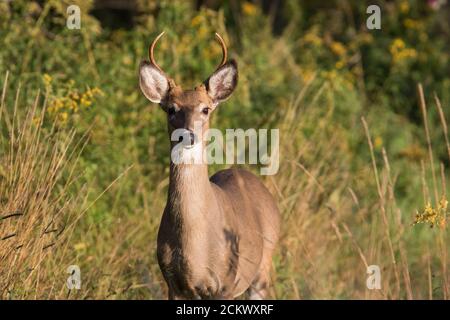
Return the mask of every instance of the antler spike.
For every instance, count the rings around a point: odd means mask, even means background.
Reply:
[[[215,35],[218,41],[221,45],[222,51],[222,60],[218,67],[216,68],[218,69],[224,65],[226,63],[227,59],[227,50],[226,45],[222,37],[217,33],[215,33]]]
[[[155,60],[153,50],[154,52],[154,48],[159,39],[164,35],[165,31],[163,31],[155,38],[149,48],[149,58],[151,63],[160,71],[164,73],[163,71],[158,65]]]

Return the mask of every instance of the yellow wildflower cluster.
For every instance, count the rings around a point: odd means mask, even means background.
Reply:
[[[324,78],[332,82],[334,82],[338,77],[338,72],[337,74],[336,70],[332,70],[328,71],[324,71],[321,73]]]
[[[104,95],[104,93],[97,87],[87,89],[83,92],[81,92],[77,89],[72,89],[71,85],[63,91],[62,95],[50,95],[47,111],[49,115],[55,119],[58,123],[63,125],[67,123],[70,115],[77,114],[80,109],[85,109],[90,107],[96,97]],[[51,76],[44,74],[43,76],[43,80],[47,90],[51,91],[52,89],[51,84],[52,80]]]
[[[334,41],[330,44],[330,48],[333,53],[338,56],[342,56],[346,54],[346,49],[344,45],[340,42]]]
[[[408,146],[401,150],[400,149],[399,155],[411,161],[420,162],[426,156],[426,152],[423,148],[423,147],[417,144],[412,144]]]
[[[383,146],[383,141],[382,137],[378,136],[376,136],[374,140],[374,148],[378,150]]]
[[[359,45],[358,46],[366,44],[370,44],[374,42],[374,38],[373,35],[367,32],[362,32],[357,35],[357,40],[355,44]]]
[[[415,58],[417,57],[417,52],[416,50],[411,48],[407,48],[405,43],[402,39],[398,38],[396,38],[391,44],[390,48],[390,52],[392,56],[394,63],[396,63]]]
[[[49,88],[51,84],[52,80],[52,77],[49,75],[45,73],[43,76],[43,81],[46,88]]]
[[[418,20],[408,18],[403,21],[404,26],[408,29],[418,30],[422,29],[424,25],[423,22],[422,22]]]
[[[314,32],[307,32],[303,38],[303,40],[306,44],[307,43],[317,46],[320,46],[322,43],[322,39]]]
[[[345,62],[342,60],[340,60],[336,62],[335,65],[336,69],[341,69],[345,66]]]
[[[407,0],[403,0],[402,2],[401,0],[399,7],[401,12],[405,14],[409,12],[410,8],[409,2]]]
[[[249,16],[253,16],[257,14],[258,8],[257,6],[249,2],[243,2],[242,5],[242,10],[244,14],[245,15]]]
[[[76,251],[82,251],[86,249],[87,248],[87,244],[84,242],[81,242],[74,244],[74,246],[73,246]]]
[[[218,16],[214,11],[210,10],[202,10],[191,19],[191,25],[193,28],[194,34],[187,34],[180,39],[184,42],[179,44],[188,48],[180,48],[183,52],[187,52],[191,48],[194,41],[198,41],[202,39],[209,39],[211,35],[212,30],[217,30],[217,26],[213,25],[212,26],[212,22],[217,20]]]
[[[415,219],[413,224],[424,223],[429,223],[432,228],[436,225],[441,228],[445,228],[446,224],[447,216],[447,212],[448,202],[446,198],[442,197],[438,204],[436,208],[433,208],[429,202],[421,213],[417,212]]]
[[[300,70],[300,75],[303,79],[306,83],[307,82],[311,81],[314,77],[316,73],[313,69],[309,68],[305,68],[305,69]]]
[[[204,20],[205,20],[203,15],[202,14],[198,14],[193,18],[192,18],[191,22],[191,26],[194,27],[195,27],[202,24]]]
[[[331,51],[337,56],[340,57],[339,62],[338,60],[335,64],[336,69],[342,69],[346,64],[346,57],[347,51],[346,47],[340,42],[334,41],[329,45]]]

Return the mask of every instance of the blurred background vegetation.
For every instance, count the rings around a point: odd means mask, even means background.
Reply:
[[[220,60],[220,48],[214,40],[214,31],[223,35],[232,57],[238,61],[240,76],[239,86],[231,99],[216,111],[213,121],[217,128],[281,128],[281,173],[264,179],[278,199],[283,213],[283,235],[275,263],[273,298],[448,298],[447,245],[446,231],[412,225],[416,211],[422,211],[428,202],[446,214],[441,196],[446,199],[446,184],[449,161],[445,127],[440,120],[450,117],[449,4],[442,0],[346,1],[257,0],[135,1],[106,0],[90,1],[0,1],[0,73],[8,76],[8,81],[2,81],[5,91],[0,131],[0,151],[6,154],[17,115],[26,114],[34,103],[44,106],[33,114],[34,123],[44,116],[41,130],[46,138],[38,143],[50,143],[50,137],[74,135],[74,141],[82,141],[74,169],[76,178],[66,192],[76,198],[83,193],[83,204],[90,204],[76,220],[76,226],[68,238],[55,246],[44,261],[24,258],[23,268],[44,268],[25,277],[8,275],[12,281],[0,283],[0,295],[9,298],[164,298],[165,289],[155,258],[156,232],[165,202],[168,180],[169,149],[164,113],[145,99],[138,88],[137,69],[140,61],[147,58],[148,44],[162,31],[167,31],[156,51],[157,60],[166,72],[185,88],[193,87],[206,79]],[[365,289],[365,264],[379,264],[384,272],[383,290],[376,292]],[[84,281],[83,290],[70,292],[65,287],[66,265],[80,264]],[[430,159],[417,88],[420,81],[426,97],[429,132],[434,157]],[[367,8],[372,3],[381,7],[381,30],[366,30]],[[78,4],[82,13],[80,31],[66,28],[67,5]],[[27,206],[19,201],[13,209],[10,200],[13,188],[0,201],[0,209],[27,211]],[[361,117],[367,120],[374,152],[372,157]],[[7,175],[7,163],[0,161],[0,183]],[[63,171],[62,183],[55,183],[54,191],[72,176]],[[372,158],[380,170],[380,180],[374,176]],[[60,226],[71,221],[69,217],[58,215]],[[439,96],[443,114],[434,106]],[[433,179],[436,174],[442,179],[438,187]],[[5,273],[9,265],[0,262]],[[224,166],[211,166],[212,172]]]

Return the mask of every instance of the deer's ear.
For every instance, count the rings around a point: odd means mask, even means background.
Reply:
[[[220,102],[225,100],[230,97],[236,86],[238,81],[238,73],[237,64],[235,60],[231,60],[216,70],[205,82],[206,87],[208,94],[213,101],[214,104],[218,104]]]
[[[149,62],[145,61],[142,61],[139,67],[139,82],[141,90],[146,97],[151,101],[155,103],[160,103],[166,97],[169,90],[169,84],[168,80],[164,74]]]

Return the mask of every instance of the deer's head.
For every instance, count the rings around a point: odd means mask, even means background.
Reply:
[[[204,138],[197,129],[200,123],[201,131],[203,135],[209,127],[209,117],[219,103],[227,99],[231,95],[237,84],[238,78],[238,72],[235,60],[231,60],[227,62],[227,50],[223,39],[216,32],[216,36],[222,47],[222,61],[212,75],[207,78],[204,82],[192,90],[184,90],[171,79],[157,64],[154,58],[153,50],[157,42],[164,33],[164,31],[153,41],[149,48],[149,55],[150,61],[142,61],[139,68],[139,79],[140,87],[145,96],[151,101],[160,105],[167,115],[168,125],[170,134],[176,129],[185,129],[187,134],[180,139],[187,137],[189,141],[183,141],[183,144],[191,146]]]

